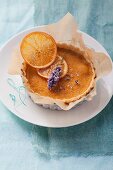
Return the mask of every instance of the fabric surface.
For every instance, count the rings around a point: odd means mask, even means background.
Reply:
[[[113,97],[112,99],[105,109],[98,115],[94,118],[80,125],[75,126],[67,128],[58,128],[56,129],[40,127],[35,125],[30,124],[18,118],[10,112],[0,103],[0,170],[27,170],[50,170],[54,168],[56,170],[63,170],[61,169],[70,170],[76,169],[79,170],[112,170],[113,168],[113,107]],[[113,5],[113,1],[111,0],[105,1],[107,0],[70,0],[61,0],[54,1],[56,0],[28,0],[3,0],[5,1],[0,0],[0,46],[9,38],[16,33],[20,31],[33,26],[46,24],[51,23],[57,21],[62,17],[69,11],[71,13],[75,16],[80,29],[85,32],[97,39],[108,51],[113,60],[113,47],[112,43],[113,37],[113,17],[112,13]]]

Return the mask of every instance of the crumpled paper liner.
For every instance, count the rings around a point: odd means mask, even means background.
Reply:
[[[82,34],[78,31],[77,25],[73,16],[69,13],[68,13],[58,22],[53,24],[47,25],[41,28],[37,29],[39,31],[43,31],[53,36],[56,41],[57,42],[70,44],[76,47],[80,48],[81,51],[82,49],[87,56],[87,59],[91,61],[93,64],[95,69],[96,75],[95,84],[93,90],[91,90],[89,94],[85,96],[84,96],[78,100],[73,102],[70,102],[69,105],[67,105],[63,102],[61,100],[53,99],[48,97],[44,97],[30,92],[29,93],[32,99],[35,103],[42,104],[48,104],[53,105],[54,103],[64,110],[68,110],[80,102],[84,100],[91,100],[96,93],[96,81],[103,76],[104,76],[111,72],[112,68],[112,64],[110,59],[108,58],[106,54],[100,52],[96,52],[96,51],[87,47],[86,46],[82,38]],[[9,74],[14,74],[12,75],[19,74],[20,74],[20,72],[23,60],[20,53],[19,46],[18,44],[18,46],[16,49],[13,54],[11,63],[9,67]]]

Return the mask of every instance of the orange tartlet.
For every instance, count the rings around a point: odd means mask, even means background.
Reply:
[[[95,83],[95,70],[93,64],[87,58],[87,54],[83,51],[80,49],[68,44],[63,44],[57,43],[57,45],[54,43],[53,38],[50,44],[52,44],[52,47],[47,50],[47,47],[44,38],[41,42],[38,38],[36,45],[34,41],[35,40],[31,41],[25,40],[27,36],[26,36],[22,42],[21,47],[21,53],[25,61],[24,62],[22,66],[22,76],[25,87],[28,89],[29,94],[34,102],[38,104],[45,105],[49,105],[50,108],[55,105],[64,110],[68,110],[72,107],[66,107],[70,105],[75,106],[71,103],[75,103],[75,105],[78,103],[86,97],[94,87]],[[36,62],[32,61],[32,51],[27,57],[27,54],[29,50],[25,54],[22,50],[26,42],[27,42],[27,46],[31,46],[31,42],[35,44],[35,49],[36,47],[37,49],[37,44],[42,43],[42,50],[43,48],[41,55],[42,61],[40,65],[38,61],[40,57],[37,55],[35,55]],[[57,67],[60,66],[62,71],[60,77],[60,78],[56,86],[50,90],[48,87],[48,79],[55,67]],[[47,57],[48,62],[43,62],[46,57]],[[33,46],[30,50],[34,50]],[[51,54],[50,52],[52,48],[53,49]],[[32,33],[28,35],[32,35],[35,33]],[[41,34],[40,32],[36,35]],[[51,35],[50,38],[48,35],[47,39],[48,37],[51,39]],[[30,61],[28,56],[30,56]],[[43,42],[44,44],[44,49],[43,46]],[[39,47],[41,48],[39,44],[38,49]]]

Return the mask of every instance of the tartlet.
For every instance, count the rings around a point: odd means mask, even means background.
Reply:
[[[37,74],[37,69],[32,67],[24,61],[21,68],[22,72],[22,76],[23,82],[28,91],[29,95],[34,102],[38,104],[42,105],[47,108],[53,109],[64,110],[68,110],[75,106],[82,101],[84,101],[91,92],[95,87],[95,82],[96,76],[95,69],[93,63],[89,60],[87,55],[88,55],[85,51],[79,48],[69,44],[61,43],[57,43],[57,54],[63,57],[66,62],[68,66],[68,70],[66,75],[60,79],[56,87],[55,86],[53,90],[48,89],[48,84],[47,86],[48,81],[44,78]]]

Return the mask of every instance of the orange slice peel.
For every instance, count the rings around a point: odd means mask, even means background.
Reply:
[[[67,74],[68,70],[68,66],[66,62],[63,58],[64,57],[58,56],[57,57],[54,62],[53,64],[46,68],[40,69],[37,70],[37,73],[42,77],[48,79],[53,70],[57,67],[61,67],[61,71],[62,70],[60,78],[62,78]]]
[[[54,41],[53,37],[46,33],[42,32],[31,32],[31,33],[25,36],[22,41],[20,47],[20,51],[23,58],[26,62],[26,63],[35,68],[43,68],[47,67],[53,63],[54,62],[57,55],[57,46],[55,40]]]

